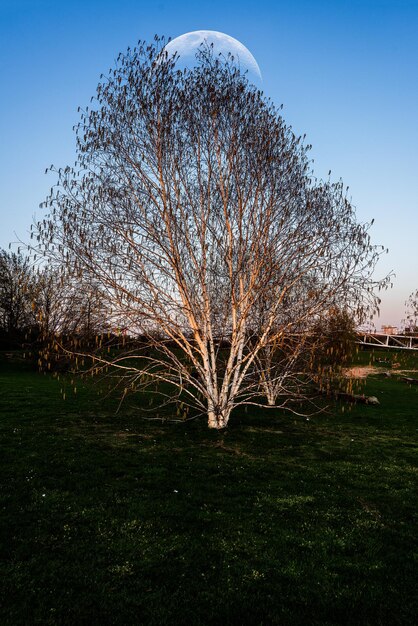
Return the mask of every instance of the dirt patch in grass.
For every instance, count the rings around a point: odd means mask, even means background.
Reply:
[[[348,378],[363,379],[367,377],[372,374],[377,374],[385,370],[373,366],[353,366],[355,367],[346,368],[344,371],[344,375]]]
[[[344,375],[348,378],[357,379],[364,379],[371,375],[376,375],[386,373],[389,375],[391,374],[391,369],[384,368],[372,366],[354,366],[343,370]],[[418,370],[414,369],[397,369],[397,368],[393,371],[392,375],[398,376],[405,375],[412,375],[417,374]]]

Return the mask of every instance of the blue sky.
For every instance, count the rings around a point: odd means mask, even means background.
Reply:
[[[146,2],[139,0],[100,1],[0,0],[0,57],[1,79],[0,116],[0,248],[19,237],[25,241],[32,218],[43,214],[39,207],[55,180],[43,172],[52,163],[60,167],[75,161],[75,145],[72,127],[78,120],[77,106],[86,106],[94,93],[100,75],[113,66],[118,53],[142,39],[150,40],[156,34],[174,37],[192,30],[205,29],[222,31],[240,40],[254,55],[263,73],[265,93],[278,105],[284,104],[283,116],[297,134],[307,134],[316,173],[320,178],[332,170],[332,179],[342,178],[348,186],[360,221],[376,220],[371,232],[373,241],[389,247],[389,254],[382,259],[376,275],[381,276],[392,270],[396,273],[393,290],[384,294],[378,327],[384,323],[398,324],[404,316],[404,301],[418,285],[418,0],[317,0],[235,1],[189,2],[185,0]]]

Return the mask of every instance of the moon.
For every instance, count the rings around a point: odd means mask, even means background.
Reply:
[[[246,72],[246,76],[249,82],[260,85],[262,81],[262,77],[260,69],[254,57],[248,49],[238,40],[222,32],[207,30],[199,30],[186,33],[174,39],[167,44],[164,49],[172,57],[176,52],[179,56],[177,65],[179,68],[192,67],[196,64],[196,54],[202,44],[205,43],[209,45],[213,44],[213,51],[215,56],[220,56],[226,59],[229,52],[234,58],[233,63],[238,67],[241,73]]]

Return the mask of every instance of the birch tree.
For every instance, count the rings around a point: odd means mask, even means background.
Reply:
[[[126,391],[154,381],[162,383],[168,397],[186,407],[191,405],[206,414],[209,428],[225,428],[232,410],[241,404],[260,403],[260,367],[263,352],[282,341],[300,353],[303,337],[322,313],[337,302],[357,312],[377,306],[372,273],[379,254],[369,241],[368,226],[359,224],[341,183],[316,183],[303,139],[296,137],[271,102],[250,85],[229,60],[215,58],[211,49],[201,49],[196,67],[180,72],[176,70],[176,60],[164,56],[163,41],[157,40],[151,45],[141,44],[119,57],[117,65],[100,83],[91,109],[83,110],[77,130],[77,166],[56,170],[58,182],[44,206],[50,211],[33,231],[38,251],[68,273],[99,284],[111,324],[126,329],[130,335],[148,336],[147,351],[120,354],[112,360],[113,371],[118,368]],[[110,361],[102,354],[95,354],[95,367],[107,367]],[[282,365],[290,371],[294,360],[291,355]],[[292,334],[301,340],[288,341]]]

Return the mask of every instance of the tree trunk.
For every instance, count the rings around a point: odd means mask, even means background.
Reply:
[[[270,406],[275,406],[276,404],[276,395],[274,392],[270,391],[266,393],[266,395],[269,407]]]
[[[217,407],[208,407],[208,427],[214,429],[220,430],[227,427],[229,420],[231,409],[227,408]]]
[[[261,382],[261,387],[265,397],[267,400],[269,406],[275,406],[276,404],[277,392],[273,384],[269,381],[265,379]]]

